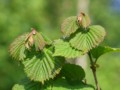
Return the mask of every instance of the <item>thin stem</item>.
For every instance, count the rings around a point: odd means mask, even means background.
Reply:
[[[97,64],[93,61],[90,51],[88,54],[90,59],[91,67],[93,74],[96,86],[97,89],[95,90],[101,90],[99,85],[98,82],[96,72],[96,68],[95,64]]]

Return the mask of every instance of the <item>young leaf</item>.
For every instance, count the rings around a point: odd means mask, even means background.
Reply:
[[[64,36],[71,36],[69,35],[73,33],[78,29],[77,22],[77,17],[75,16],[71,16],[73,17],[70,17],[64,20],[61,26],[61,31],[63,32]]]
[[[78,65],[72,64],[65,64],[62,69],[61,72],[62,76],[64,76],[67,80],[69,83],[73,83],[81,81],[85,78],[85,73],[82,67]]]
[[[99,46],[95,48],[90,51],[93,57],[97,60],[101,55],[111,52],[120,52],[120,48],[112,48],[108,46]]]
[[[29,80],[29,79],[26,79],[22,80],[19,84],[15,84],[12,89],[13,90],[42,90],[41,84],[38,82],[34,82]]]
[[[82,12],[81,12],[79,16],[77,17],[78,25],[82,26],[83,28],[87,28],[90,24],[90,20],[89,16]]]
[[[50,40],[47,36],[42,33],[41,34],[43,37],[47,45],[48,43],[48,45],[52,44],[52,40]]]
[[[24,35],[19,36],[10,46],[9,50],[10,54],[14,59],[18,60],[22,60],[26,57],[25,50],[25,46],[26,40],[28,36],[28,34],[24,34]]]
[[[40,33],[36,32],[35,36],[34,34],[33,36],[35,47],[37,51],[39,50],[43,50],[44,47],[46,43],[43,37]]]
[[[102,42],[106,34],[106,33],[103,27],[102,27],[98,25],[92,25],[94,26],[90,26],[87,30],[85,30],[82,28],[80,28],[79,32],[76,34],[75,35],[70,41],[71,46],[75,48],[84,52],[85,53],[92,49],[93,48],[100,44],[100,42]]]
[[[28,55],[27,59],[23,61],[24,67],[24,69],[27,75],[30,79],[35,81],[39,81],[43,83],[44,83],[44,81],[51,79],[49,78],[54,78],[56,75],[57,74],[59,73],[64,62],[64,58],[57,57],[53,57],[52,54],[53,54],[51,50],[44,48],[42,52],[36,52],[35,54],[35,51],[33,51]]]
[[[57,40],[56,40],[54,44],[55,48],[55,52],[54,52],[53,56],[62,56],[68,58],[74,58],[79,57],[84,54],[82,52],[78,50],[73,48],[73,47],[70,46],[69,42],[64,41],[61,39]]]

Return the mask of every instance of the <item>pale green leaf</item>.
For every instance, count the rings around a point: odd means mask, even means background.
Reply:
[[[16,39],[10,46],[9,50],[10,54],[14,59],[18,60],[22,60],[26,57],[25,50],[25,46],[26,40],[28,36],[28,34],[23,34],[25,35],[22,35],[17,38]]]
[[[44,48],[43,51],[39,52],[31,51],[34,52],[30,54],[24,62],[23,60],[24,68],[24,69],[27,75],[30,79],[35,81],[39,81],[43,83],[44,83],[44,81],[51,79],[49,78],[54,78],[56,75],[57,74],[59,73],[64,62],[64,58],[57,57],[53,57],[52,54],[53,54],[51,50]]]
[[[90,51],[92,55],[95,59],[98,59],[100,56],[110,52],[120,52],[120,48],[112,48],[108,46],[99,46],[95,48]]]
[[[76,16],[72,16],[70,17],[69,17],[63,21],[62,25],[61,26],[61,31],[63,32],[64,36],[71,36],[69,35],[73,33],[78,29],[77,22],[77,17]]]
[[[92,49],[93,48],[97,46],[103,41],[106,34],[106,33],[103,27],[102,27],[98,25],[94,25],[92,26],[91,26],[88,28],[87,29],[79,28],[79,32],[76,33],[78,34],[73,35],[75,36],[71,38],[70,42],[71,46],[75,48],[84,52],[85,53]]]
[[[37,51],[39,50],[43,50],[44,47],[46,43],[42,35],[41,34],[41,33],[36,32],[36,34],[34,36],[33,34],[34,44]]]
[[[64,76],[67,80],[69,83],[76,83],[74,82],[82,81],[85,77],[85,73],[82,67],[78,65],[72,64],[65,64],[62,69],[61,72],[62,76]]]
[[[78,24],[84,28],[87,28],[90,24],[91,21],[90,20],[89,16],[86,14],[82,12],[81,12],[77,19],[78,19],[77,22],[78,20]]]
[[[56,56],[62,56],[68,58],[74,58],[82,56],[84,54],[82,52],[70,46],[69,42],[64,41],[60,39],[58,40],[56,40],[54,44],[55,48],[55,51],[53,55]]]

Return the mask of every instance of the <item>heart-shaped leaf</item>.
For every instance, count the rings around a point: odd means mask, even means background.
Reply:
[[[100,44],[100,42],[102,42],[106,34],[106,33],[103,27],[102,27],[98,25],[94,25],[92,26],[88,27],[90,28],[85,29],[81,28],[83,29],[80,28],[78,33],[76,34],[75,35],[70,41],[71,46],[75,48],[84,52],[85,53],[92,49],[93,48]]]
[[[74,58],[82,56],[84,54],[82,52],[70,46],[70,43],[62,40],[63,39],[59,39],[57,40],[56,40],[54,44],[55,48],[55,51],[53,55],[56,56],[62,56],[68,58]]]
[[[93,57],[97,60],[101,55],[111,52],[120,52],[120,48],[112,48],[108,46],[99,46],[95,48],[90,51]]]
[[[73,33],[78,29],[77,22],[77,17],[76,16],[72,16],[70,17],[69,17],[63,21],[62,25],[61,26],[61,31],[63,32],[64,36],[71,36],[69,35]]]
[[[59,73],[64,62],[64,58],[57,57],[53,57],[52,54],[53,54],[51,50],[47,48],[44,48],[43,51],[39,52],[31,51],[33,52],[29,53],[28,58],[27,56],[26,60],[23,61],[24,67],[24,69],[27,75],[30,79],[35,81],[39,81],[43,83],[44,83],[44,81],[51,79],[49,78],[54,78],[56,75],[57,74]]]
[[[9,50],[10,54],[14,59],[18,60],[22,60],[26,57],[25,50],[25,46],[26,40],[28,36],[28,34],[23,34],[25,35],[22,35],[17,38],[16,39],[10,46]]]

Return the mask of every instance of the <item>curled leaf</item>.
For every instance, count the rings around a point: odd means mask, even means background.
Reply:
[[[82,12],[81,12],[77,18],[78,24],[79,25],[83,27],[83,28],[87,28],[90,24],[90,20],[89,16]]]
[[[22,60],[26,57],[25,50],[26,47],[25,46],[26,40],[28,36],[28,34],[23,34],[25,35],[22,35],[15,39],[15,41],[10,45],[9,50],[10,54],[14,59],[18,60]]]
[[[76,21],[77,23],[77,17],[76,16],[72,16],[70,17],[69,17],[63,21],[62,25],[61,26],[61,30],[65,37],[69,36],[73,33],[78,29],[78,27]]]

